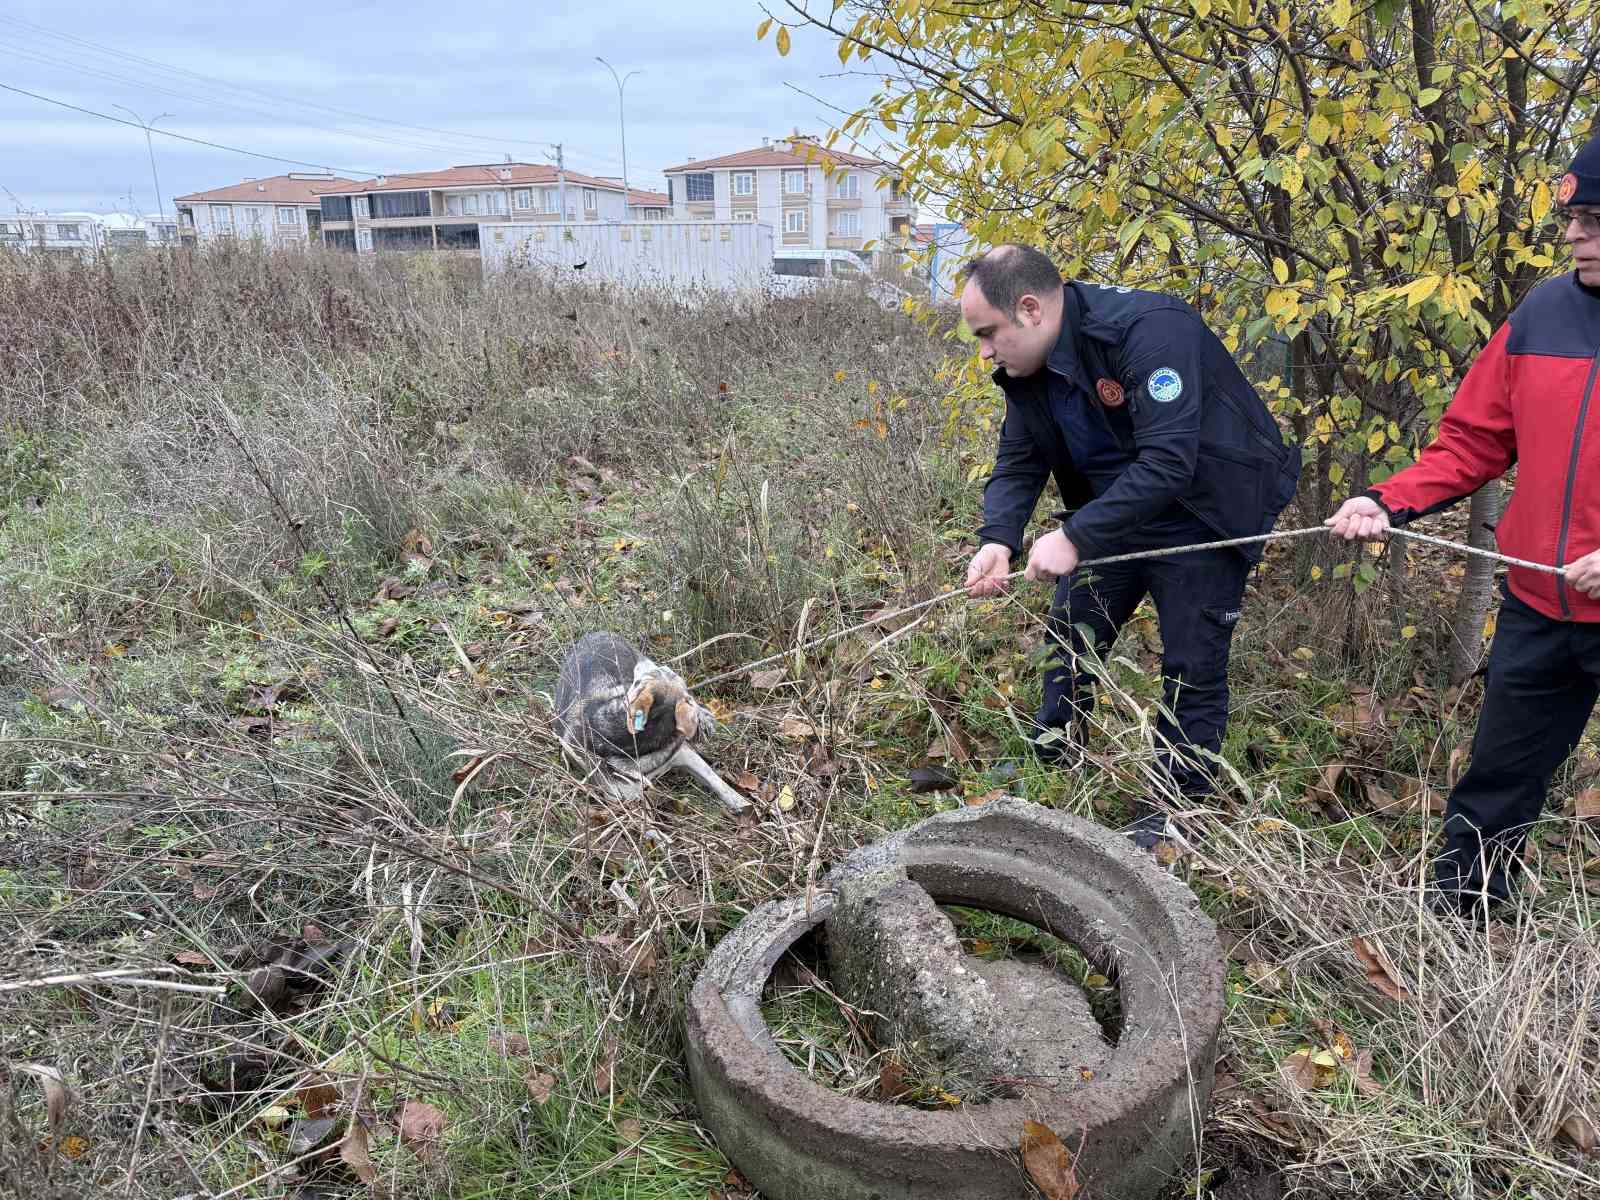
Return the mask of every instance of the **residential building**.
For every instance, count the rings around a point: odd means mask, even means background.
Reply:
[[[81,212],[0,215],[0,249],[16,252],[53,254],[93,259],[104,246],[105,233],[100,214]]]
[[[302,246],[320,242],[321,194],[313,189],[361,186],[330,174],[305,172],[248,180],[237,184],[175,198],[179,235],[187,245],[204,245],[222,239],[251,239],[273,246]]]
[[[480,224],[511,223],[552,223],[565,222],[622,221],[626,216],[621,181],[594,177],[544,164],[505,162],[456,166],[438,171],[381,176],[371,182],[319,188],[324,245],[364,252],[399,249],[457,249],[477,252]]]
[[[669,194],[630,187],[628,198],[628,221],[649,221],[668,220],[671,216],[671,203]]]
[[[908,244],[916,209],[901,185],[900,171],[891,163],[824,147],[814,139],[796,135],[716,158],[694,160],[665,170],[674,220],[758,221],[772,224],[779,233],[779,256],[805,256],[809,251],[846,250],[877,266],[897,263]]]

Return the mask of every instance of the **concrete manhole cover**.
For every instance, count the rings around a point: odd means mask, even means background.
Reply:
[[[1004,800],[931,818],[851,855],[832,871],[809,907],[802,897],[760,906],[717,946],[691,992],[688,1008],[688,1061],[702,1115],[728,1157],[770,1200],[900,1200],[913,1197],[989,1200],[1035,1196],[1019,1158],[1023,1121],[1043,1121],[1078,1155],[1078,1180],[1095,1200],[1153,1196],[1189,1163],[1209,1099],[1223,1003],[1222,956],[1214,928],[1192,893],[1112,830],[1020,801]],[[931,1110],[840,1095],[789,1062],[762,1016],[762,999],[775,964],[808,936],[826,945],[830,988],[871,1021],[879,1044],[914,1045],[938,1064],[945,1087],[972,1101]],[[1023,921],[1076,948],[1116,986],[1122,1021],[1114,1043],[1094,1020],[1083,992],[1036,963],[980,960],[965,952],[942,905],[964,906]]]

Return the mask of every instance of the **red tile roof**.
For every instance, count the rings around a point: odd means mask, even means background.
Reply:
[[[288,174],[270,177],[246,180],[237,184],[177,197],[175,202],[202,202],[273,203],[315,205],[320,203],[320,192],[339,187],[355,188],[361,186],[349,180],[332,176],[294,177]]]
[[[646,206],[665,207],[670,204],[670,197],[665,193],[634,188],[629,188],[628,204],[635,207]]]
[[[457,166],[435,171],[390,174],[358,185],[345,180],[342,187],[320,186],[319,194],[345,195],[371,192],[416,190],[491,185],[552,185],[559,182],[557,170],[552,164],[494,163]],[[591,176],[568,170],[565,177],[567,184],[572,186],[621,191],[620,182]]]
[[[665,173],[748,167],[783,167],[804,166],[813,162],[827,160],[839,165],[854,165],[886,168],[892,165],[878,160],[823,147],[819,144],[802,139],[794,144],[801,148],[798,153],[782,148],[785,143],[778,143],[768,147],[761,147],[709,159],[702,159],[665,169]]]

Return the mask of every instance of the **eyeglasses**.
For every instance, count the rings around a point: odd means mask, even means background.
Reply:
[[[1554,210],[1556,218],[1564,226],[1576,221],[1581,232],[1586,236],[1596,237],[1600,235],[1600,210],[1585,208],[1575,208],[1562,206]]]

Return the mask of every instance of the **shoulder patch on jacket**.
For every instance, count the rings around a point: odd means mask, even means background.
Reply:
[[[1150,374],[1146,382],[1146,390],[1152,399],[1159,403],[1169,403],[1176,400],[1182,394],[1183,382],[1179,372],[1169,367],[1160,367]]]
[[[1120,407],[1125,401],[1124,391],[1120,383],[1112,379],[1103,378],[1096,380],[1096,391],[1099,399],[1105,407]]]

